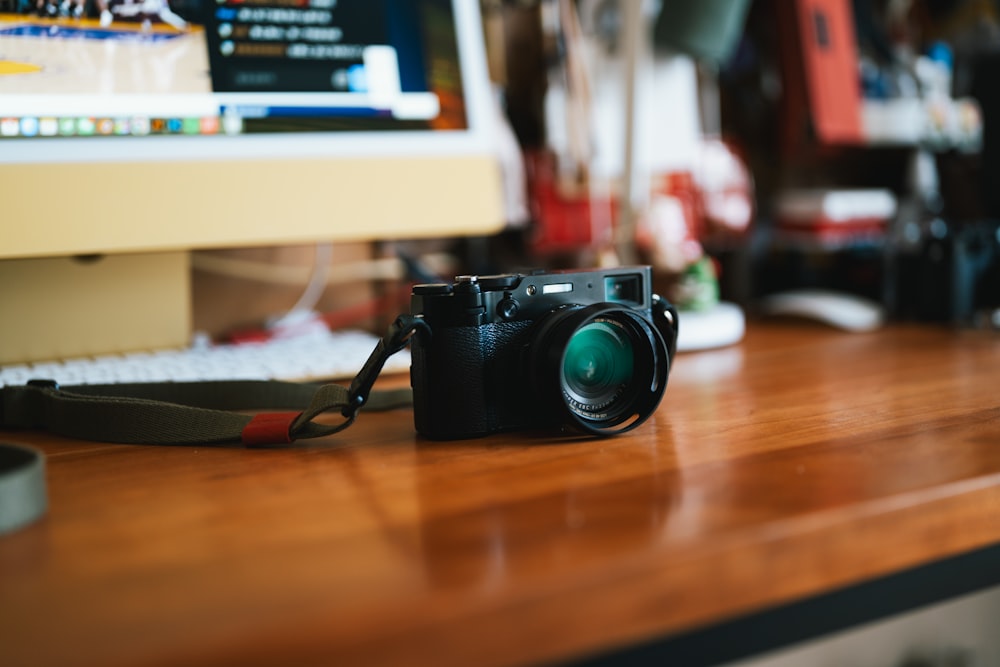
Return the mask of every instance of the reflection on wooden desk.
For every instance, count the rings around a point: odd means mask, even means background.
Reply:
[[[304,665],[506,665],[568,660],[694,629],[1000,542],[1000,404],[996,390],[1000,340],[993,333],[897,326],[869,334],[846,334],[817,327],[751,325],[742,345],[679,356],[663,403],[654,418],[631,434],[608,440],[561,439],[550,434],[511,434],[443,444],[417,438],[408,411],[366,415],[341,435],[284,449],[125,446],[75,442],[39,433],[5,432],[0,439],[38,446],[48,454],[50,513],[42,522],[0,539],[0,665]]]

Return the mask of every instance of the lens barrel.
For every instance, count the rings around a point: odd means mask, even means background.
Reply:
[[[600,303],[587,306],[567,306],[551,312],[543,320],[532,344],[530,358],[534,384],[547,408],[557,410],[564,422],[579,430],[595,435],[612,435],[632,429],[647,419],[656,408],[665,390],[670,362],[666,345],[659,331],[640,311],[610,303]]]

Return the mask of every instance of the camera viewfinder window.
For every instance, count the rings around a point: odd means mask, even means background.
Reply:
[[[642,286],[641,276],[635,275],[627,275],[623,276],[609,276],[605,278],[605,297],[608,302],[634,305],[641,306],[643,299],[641,290]]]

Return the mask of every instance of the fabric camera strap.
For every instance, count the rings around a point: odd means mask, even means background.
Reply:
[[[387,358],[404,347],[414,333],[430,334],[422,319],[406,315],[395,320],[349,388],[338,384],[307,384],[271,381],[238,381],[93,385],[62,387],[49,380],[34,380],[24,385],[0,388],[0,427],[43,429],[63,436],[107,442],[143,444],[216,444],[240,442],[250,446],[288,443],[301,439],[332,435],[350,426],[363,406],[376,411],[411,404],[410,389],[372,391],[372,387]],[[289,411],[243,414],[235,410],[277,410]],[[336,412],[335,420],[316,418]]]

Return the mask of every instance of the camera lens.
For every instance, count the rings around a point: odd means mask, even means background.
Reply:
[[[609,303],[600,303],[587,306],[567,306],[551,312],[540,324],[531,346],[531,373],[544,410],[558,412],[569,425],[592,434],[609,435],[629,430],[643,422],[655,409],[665,389],[669,363],[667,349],[662,336],[641,311]]]
[[[633,347],[627,333],[619,322],[607,318],[588,323],[574,332],[566,347],[563,360],[561,385],[572,403],[571,408],[582,414],[588,415],[606,409],[626,390],[633,374]]]

